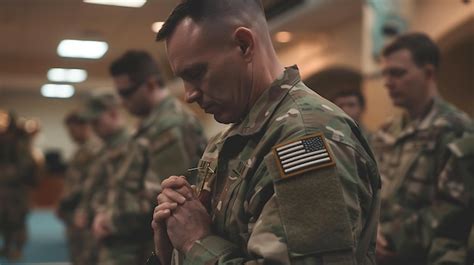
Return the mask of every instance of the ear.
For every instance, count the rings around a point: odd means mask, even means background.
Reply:
[[[425,72],[425,77],[428,79],[435,79],[435,71],[436,73],[434,66],[431,64],[427,64],[423,66],[424,74]]]
[[[234,40],[239,47],[241,51],[241,53],[245,60],[250,61],[251,61],[254,53],[255,47],[255,40],[253,31],[251,29],[244,27],[240,27],[235,30],[233,35],[234,39]]]

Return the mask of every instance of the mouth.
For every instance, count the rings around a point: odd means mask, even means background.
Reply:
[[[209,104],[205,105],[201,105],[201,107],[206,113],[210,114],[214,114],[216,112],[217,108],[217,106],[213,104]]]

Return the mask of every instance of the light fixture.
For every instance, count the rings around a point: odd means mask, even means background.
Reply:
[[[76,69],[56,68],[52,68],[48,71],[47,76],[49,80],[49,81],[56,82],[62,82],[77,83],[85,81],[87,77],[87,73],[85,70],[81,69]]]
[[[153,32],[158,33],[160,29],[161,29],[164,24],[164,22],[155,22],[151,25],[153,26],[151,27]]]
[[[109,5],[115,6],[130,7],[138,8],[143,6],[146,2],[146,0],[83,0],[83,2],[92,4]]]
[[[91,41],[79,40],[65,39],[60,42],[57,49],[58,54],[62,57],[82,58],[93,59],[98,59],[102,57],[106,53],[108,49],[108,45],[106,42],[98,41]]]
[[[42,96],[52,98],[69,98],[73,96],[75,91],[74,87],[72,85],[66,84],[46,84],[41,87],[41,92]]]
[[[292,33],[285,31],[280,31],[274,35],[275,40],[278,42],[283,43],[287,43],[291,41],[292,39]]]

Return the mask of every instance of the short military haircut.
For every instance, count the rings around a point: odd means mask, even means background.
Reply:
[[[156,79],[158,84],[162,87],[164,86],[164,82],[160,71],[157,63],[149,53],[145,51],[135,50],[129,50],[120,57],[114,61],[112,63],[109,68],[109,72],[113,77],[125,74],[129,76],[130,80],[134,83],[137,84],[144,81],[151,76],[154,76]]]
[[[243,16],[258,12],[264,17],[263,6],[260,0],[182,0],[173,10],[163,25],[161,29],[157,34],[156,39],[158,41],[164,40],[171,36],[177,26],[184,18],[189,17],[194,21],[198,23],[204,20],[222,18],[239,14]]]
[[[334,94],[331,101],[335,101],[338,98],[343,97],[347,97],[352,96],[356,97],[362,109],[365,109],[366,104],[364,95],[363,95],[361,90],[359,89],[342,89]]]
[[[383,49],[382,54],[385,58],[386,57],[397,51],[404,49],[409,50],[416,65],[420,67],[429,64],[433,65],[435,69],[438,69],[440,62],[440,52],[438,47],[426,34],[422,33],[410,33],[401,35]]]

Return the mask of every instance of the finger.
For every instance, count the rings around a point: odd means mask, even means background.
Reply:
[[[172,189],[166,188],[168,189],[164,189],[160,195],[165,196],[166,196],[168,202],[176,202],[180,204],[183,204],[186,200],[187,198],[180,193]],[[160,199],[159,202],[160,204]]]
[[[161,187],[164,189],[169,188],[176,189],[174,188],[179,188],[183,186],[187,186],[190,187],[190,185],[186,178],[182,176],[171,176],[163,181],[162,180]]]
[[[159,223],[161,223],[167,219],[171,216],[171,211],[169,209],[165,209],[165,210],[158,211],[153,214],[153,221]]]
[[[162,211],[167,209],[171,211],[175,210],[178,206],[179,205],[175,202],[165,202],[155,207],[154,213],[155,212]]]
[[[385,248],[386,247],[388,246],[388,242],[385,238],[381,233],[378,233],[377,236],[377,244]]]

